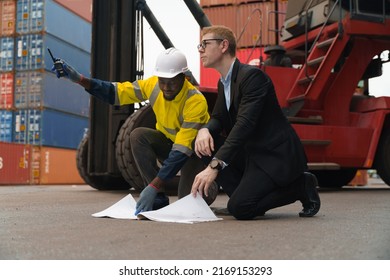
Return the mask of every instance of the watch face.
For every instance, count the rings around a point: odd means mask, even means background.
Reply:
[[[218,160],[214,159],[210,162],[210,167],[213,169],[218,169],[218,170],[220,169],[220,165]]]

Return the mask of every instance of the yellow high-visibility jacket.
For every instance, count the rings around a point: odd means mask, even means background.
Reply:
[[[199,129],[208,122],[209,118],[207,101],[203,95],[189,82],[186,79],[182,88],[174,100],[169,101],[164,98],[158,84],[158,78],[154,76],[147,79],[133,82],[113,83],[116,90],[115,101],[114,105],[120,105],[131,104],[148,100],[156,116],[156,129],[161,132],[174,143],[172,149],[179,151],[189,156],[193,153],[191,145],[196,136]]]

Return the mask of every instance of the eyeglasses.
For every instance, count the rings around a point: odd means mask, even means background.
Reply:
[[[203,49],[205,49],[209,41],[222,41],[225,39],[216,38],[214,39],[208,39],[202,40],[200,44],[197,45],[197,48],[198,50],[202,48]]]

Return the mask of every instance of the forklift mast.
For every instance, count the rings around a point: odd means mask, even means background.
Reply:
[[[91,77],[110,81],[135,80],[137,74],[136,65],[137,50],[136,39],[136,5],[135,1],[123,0],[103,1],[93,0],[93,7]],[[126,106],[116,107],[105,103],[91,96],[90,103],[90,120],[88,154],[88,163],[87,168],[89,176],[106,178],[111,176],[116,177],[121,177],[116,163],[114,149],[115,139],[121,125],[124,121],[133,111],[134,106]]]

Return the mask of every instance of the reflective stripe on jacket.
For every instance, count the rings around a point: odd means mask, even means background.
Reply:
[[[207,102],[205,98],[192,84],[185,80],[182,88],[174,100],[169,101],[164,98],[158,84],[158,78],[155,76],[144,80],[140,80],[133,82],[113,83],[116,90],[115,105],[122,105],[131,104],[144,101],[149,100],[154,112],[156,116],[156,129],[160,131],[174,143],[172,149],[179,151],[189,156],[192,154],[192,143],[196,136],[199,129],[208,122],[209,118]]]

